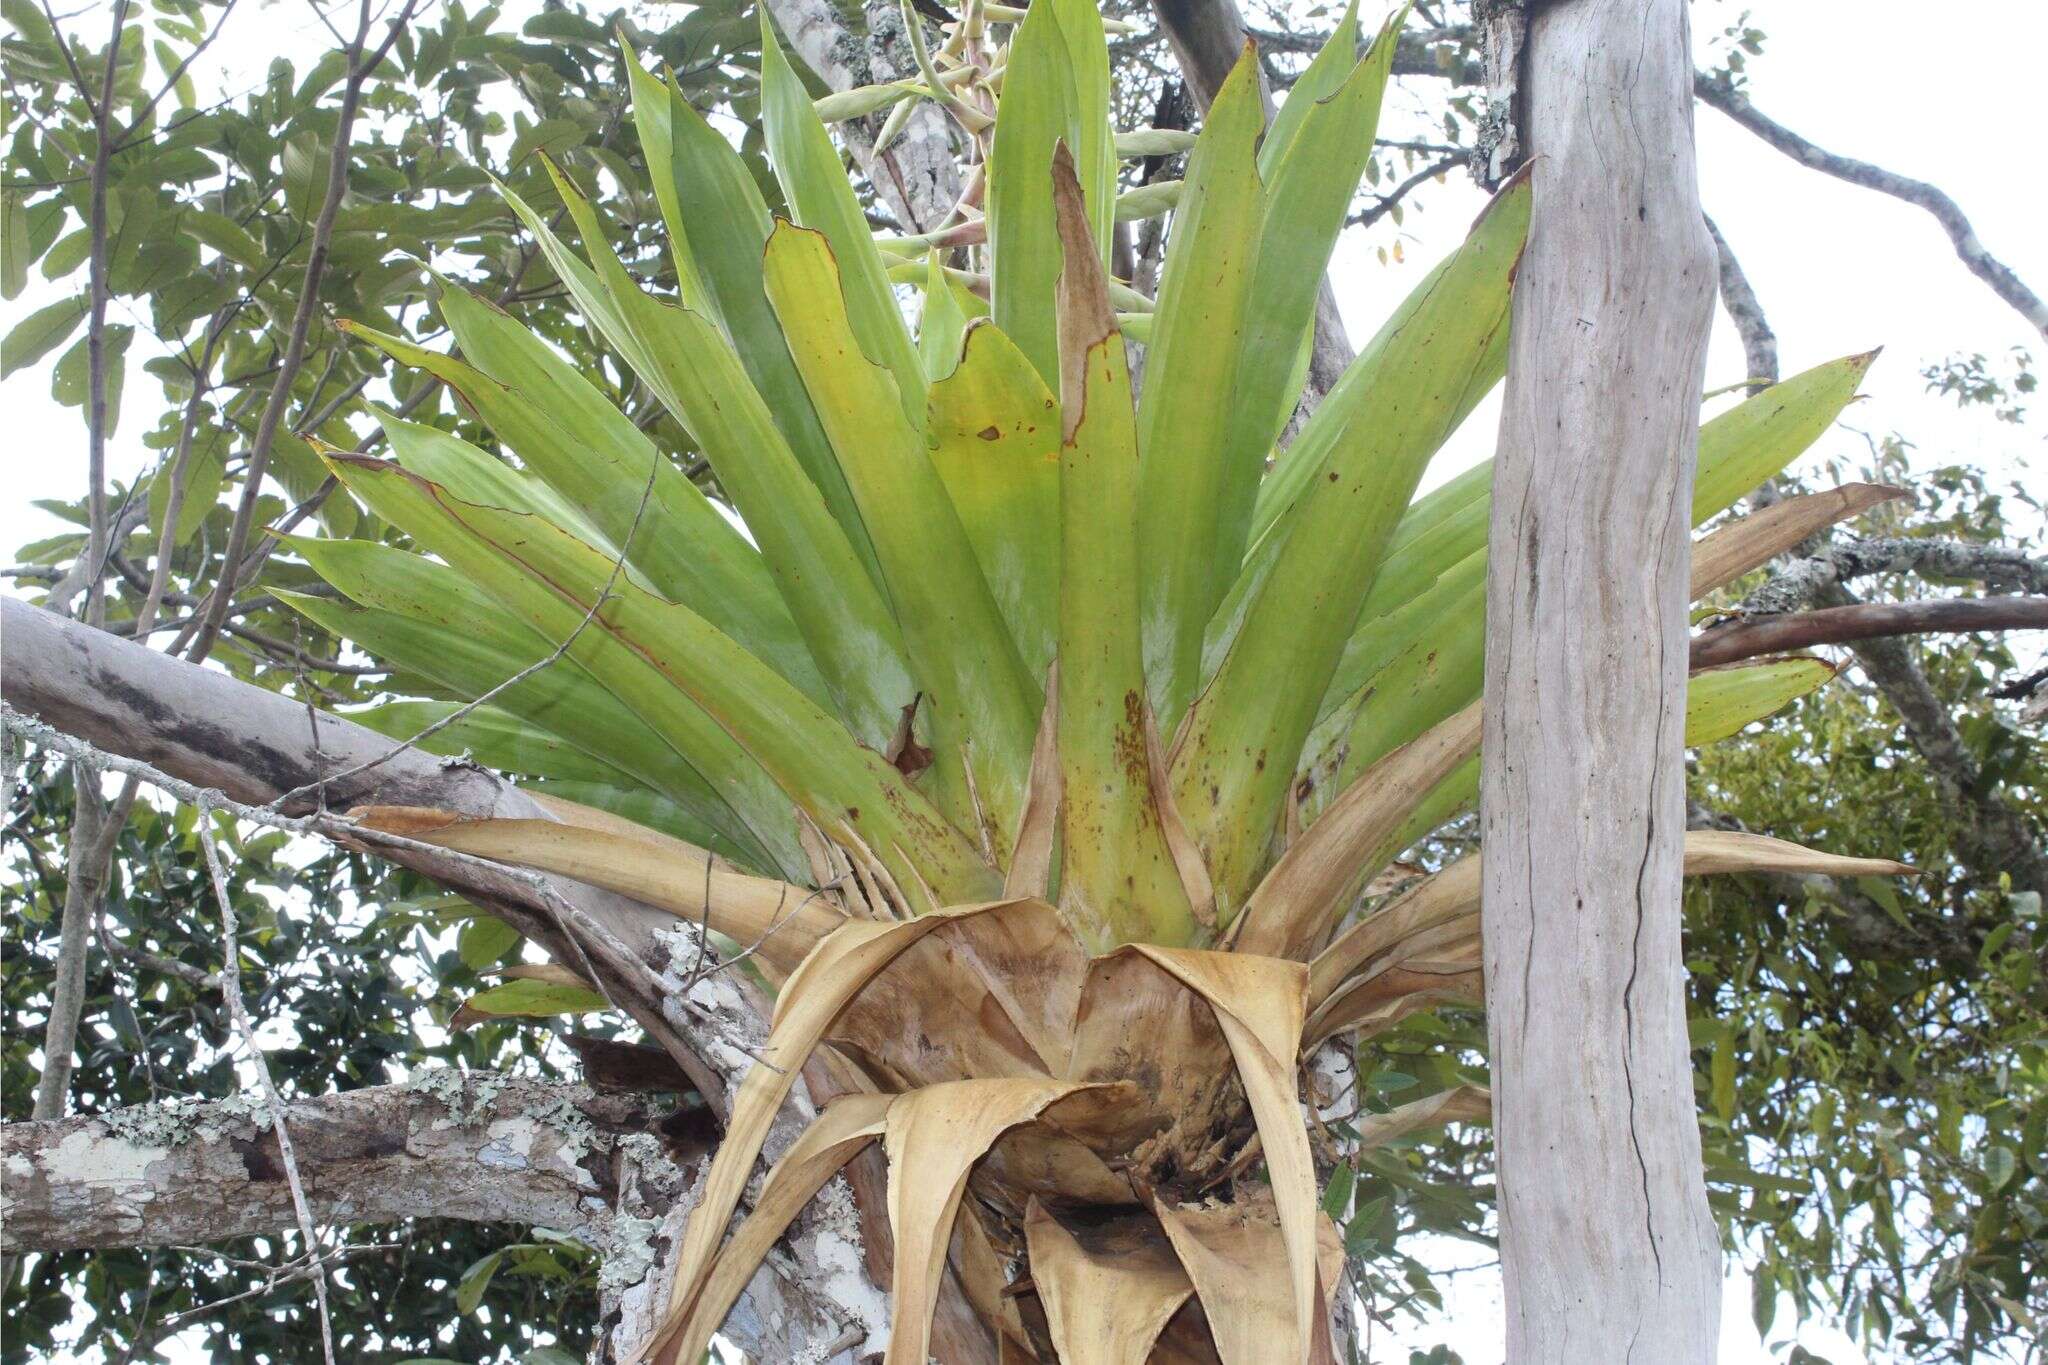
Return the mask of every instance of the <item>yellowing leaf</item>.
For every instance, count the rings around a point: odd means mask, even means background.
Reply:
[[[1042,678],[1054,652],[1060,558],[1059,470],[1060,420],[1058,401],[1017,346],[991,321],[970,325],[956,366],[928,390],[926,445],[1014,638],[1024,666],[1033,678]]]
[[[1083,942],[1096,951],[1132,940],[1182,944],[1194,940],[1197,930],[1191,898],[1168,843],[1154,780],[1140,614],[1139,451],[1125,347],[1115,325],[1070,159],[1062,146],[1053,158],[1053,193],[1064,263],[1058,298],[1062,430],[1059,467],[1061,556],[1057,722],[1063,793],[1061,907]]]
[[[356,822],[472,855],[559,874],[626,895],[754,947],[780,973],[787,973],[844,919],[816,894],[788,884],[738,873],[702,849],[647,829],[627,833],[533,819],[472,819],[395,807],[368,807],[350,812]]]

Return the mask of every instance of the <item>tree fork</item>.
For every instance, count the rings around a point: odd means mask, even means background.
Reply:
[[[1500,146],[1534,164],[1533,225],[1514,289],[1513,330],[1492,508],[1481,810],[1486,848],[1483,923],[1510,1362],[1615,1361],[1712,1362],[1718,1323],[1720,1256],[1703,1180],[1684,1013],[1680,926],[1688,503],[1697,451],[1697,412],[1715,284],[1715,258],[1697,194],[1691,115],[1689,36],[1683,0],[1555,0],[1492,6],[1489,87],[1513,95]]]

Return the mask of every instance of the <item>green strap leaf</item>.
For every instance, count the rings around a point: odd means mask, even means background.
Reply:
[[[1364,61],[1356,60],[1356,4],[1295,86],[1259,150],[1259,170],[1266,183],[1264,222],[1259,231],[1257,267],[1245,317],[1242,357],[1228,414],[1214,554],[1225,588],[1234,577],[1246,543],[1265,463],[1300,398],[1302,370],[1312,344],[1319,289],[1372,149],[1403,11],[1388,21]]]
[[[767,7],[762,12],[762,121],[772,162],[795,222],[825,234],[840,265],[849,315],[862,350],[894,374],[905,415],[914,428],[923,423],[922,368],[868,222],[836,149],[807,92],[781,50]]]
[[[1192,943],[1198,932],[1191,901],[1170,849],[1153,785],[1158,741],[1146,700],[1138,594],[1139,445],[1125,346],[1114,322],[1071,164],[1062,151],[1052,169],[1065,256],[1059,291],[1062,421],[1059,473],[1061,552],[1057,734],[1062,790],[1063,857],[1060,896],[1063,915],[1092,952],[1135,941],[1172,945]]]
[[[401,361],[442,378],[524,464],[587,518],[612,548],[622,543],[639,517],[628,561],[659,594],[693,607],[820,700],[830,695],[763,557],[623,413],[515,318],[453,286],[444,286],[439,306],[473,365],[355,324],[344,327]]]
[[[877,583],[880,567],[853,499],[782,339],[764,290],[761,255],[773,223],[757,182],[732,145],[671,87],[653,78],[629,57],[636,120],[660,124],[667,141],[667,157],[653,162],[655,146],[646,148],[671,242],[697,266],[701,304],[685,294],[685,302],[718,321],[799,461]]]
[[[1484,636],[1485,539],[1490,509],[1490,461],[1413,505],[1396,532],[1385,564],[1361,611],[1359,629],[1349,641],[1319,710],[1318,733],[1304,750],[1303,769],[1318,770],[1327,751],[1345,752],[1341,782],[1349,780],[1379,756],[1406,742],[1480,695]],[[1797,458],[1849,402],[1871,357],[1855,356],[1814,368],[1702,425],[1693,510],[1695,525],[1731,507],[1738,498]],[[1431,561],[1457,547],[1468,552],[1440,575],[1430,576]],[[1405,535],[1412,520],[1421,529]]]
[[[926,428],[926,446],[1012,633],[1028,677],[1041,679],[1053,657],[1060,575],[1060,405],[1026,357],[993,322],[982,321],[967,331],[958,366],[930,387]]]
[[[320,626],[461,699],[479,698],[550,654],[554,643],[453,569],[374,542],[292,538],[288,542],[323,578],[360,606],[279,591],[273,594]],[[495,695],[494,703],[540,731],[560,736],[701,817],[721,831],[751,865],[800,876],[807,866],[784,795],[727,734],[702,725],[660,733],[610,692],[577,660],[565,658]],[[694,737],[694,749],[673,743],[687,733]]]
[[[964,823],[979,826],[985,842],[1003,863],[1022,814],[1031,748],[1043,697],[1024,667],[961,522],[915,428],[904,418],[893,378],[863,352],[853,332],[832,250],[824,235],[784,223],[770,235],[766,253],[766,285],[795,363],[874,538],[887,591],[902,625],[913,671],[928,699],[936,748],[935,767],[942,804]]]
[[[811,700],[689,608],[666,602],[613,571],[613,561],[558,528],[527,515],[465,503],[385,461],[337,455],[330,462],[338,477],[377,512],[467,575],[552,640],[569,641],[569,653],[657,731],[688,730],[707,722],[736,741],[823,833],[846,849],[860,851],[891,879],[906,908],[914,912],[992,897],[1001,881],[973,844],[876,752],[860,744]]]
[[[1192,716],[1174,767],[1174,796],[1198,843],[1207,850],[1220,907],[1233,913],[1263,867],[1296,763],[1394,528],[1430,456],[1452,430],[1507,321],[1512,275],[1528,225],[1530,194],[1526,178],[1498,195],[1421,300],[1411,299],[1380,332],[1343,383],[1371,396],[1348,401],[1338,411],[1322,468],[1303,493],[1237,638]]]
[[[844,534],[827,511],[722,334],[705,316],[647,296],[612,253],[594,209],[568,183],[557,180],[566,205],[603,273],[602,284],[557,239],[540,216],[507,189],[506,197],[587,313],[691,433],[755,537],[848,727],[860,741],[878,750],[888,743],[902,710],[915,697],[897,624]]]
[[[412,422],[380,410],[373,410],[397,461],[406,468],[449,489],[464,500],[540,515],[591,543],[616,555],[617,547],[574,506],[541,481],[514,468],[493,455],[439,428]]]
[[[1259,463],[1234,473],[1226,468],[1233,410],[1243,401],[1236,387],[1266,202],[1254,159],[1264,119],[1256,54],[1249,45],[1214,100],[1193,153],[1163,271],[1139,405],[1141,593],[1146,671],[1153,709],[1170,733],[1197,688],[1204,626],[1237,572],[1240,550],[1218,543],[1226,490],[1241,490],[1247,500],[1257,484]]]
[[[1087,206],[1091,233],[1104,267],[1108,266],[1114,238],[1117,162],[1111,104],[1112,80],[1105,27],[1096,0],[1051,0],[1050,8],[1058,21],[1058,32],[1064,44],[1074,99],[1074,135],[1070,145],[1076,173]]]
[[[966,330],[973,320],[987,316],[987,307],[949,276],[944,266],[942,253],[935,250],[928,254],[918,334],[918,348],[926,377],[934,385],[951,374],[961,362]]]
[[[1057,382],[1059,355],[1054,293],[1061,257],[1053,207],[1046,191],[1055,146],[1064,141],[1071,149],[1082,142],[1075,74],[1057,3],[1031,7],[1012,36],[987,168],[986,207],[992,317],[1031,362],[1047,385]]]
[[[1833,360],[1800,373],[1701,424],[1692,517],[1694,527],[1723,512],[1795,460],[1832,425],[1851,400],[1877,351]],[[1487,459],[1409,507],[1389,544],[1386,561],[1361,614],[1367,622],[1399,606],[1427,588],[1442,571],[1485,546],[1491,512],[1492,461]]]
[[[492,768],[536,778],[552,778],[630,786],[633,779],[609,763],[589,755],[567,741],[523,722],[518,716],[494,706],[451,701],[401,700],[340,712],[347,719],[403,743],[433,726],[441,726],[417,745],[426,752],[469,759]]]

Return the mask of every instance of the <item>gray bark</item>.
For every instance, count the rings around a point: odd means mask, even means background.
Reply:
[[[1753,397],[1778,380],[1779,360],[1777,339],[1767,320],[1755,293],[1737,257],[1714,221],[1708,216],[1706,224],[1716,249],[1720,297],[1724,308],[1738,332],[1745,353],[1745,393]]]
[[[391,753],[396,746],[386,737],[220,672],[192,665],[9,598],[0,598],[0,628],[7,648],[0,664],[0,699],[65,733],[248,805],[263,805],[304,786]],[[474,765],[408,750],[375,768],[283,803],[280,814],[303,816],[365,804],[428,806],[466,814],[547,819],[549,814],[510,783]],[[543,937],[552,932],[547,908],[523,876],[494,877],[448,858],[396,850],[392,858],[452,886],[510,906]],[[671,916],[610,893],[556,877],[561,893],[627,944],[657,961],[656,931],[675,923]]]
[[[517,1077],[434,1069],[407,1084],[375,1087],[290,1103],[286,1114],[309,1203],[320,1222],[374,1224],[421,1216],[549,1226],[602,1245],[609,1223],[608,1170],[624,1139],[649,1129],[652,1118],[639,1100],[599,1096],[584,1087]],[[177,1100],[98,1115],[0,1126],[0,1158],[6,1173],[0,1244],[8,1253],[209,1243],[294,1229],[295,1217],[265,1103],[254,1093],[221,1101]],[[695,1163],[705,1152],[699,1143],[665,1150],[667,1160]]]
[[[1489,55],[1520,52],[1516,72],[1488,72],[1495,87],[1514,90],[1518,116],[1501,136],[1534,164],[1534,222],[1517,277],[1491,531],[1481,810],[1486,850],[1483,917],[1509,1362],[1712,1362],[1718,1325],[1719,1245],[1705,1196],[1686,1035],[1680,941],[1688,511],[1716,267],[1696,191],[1684,0],[1555,0],[1513,16],[1527,31],[1488,45]]]
[[[900,137],[878,153],[873,141],[884,115],[838,125],[886,208],[898,219],[907,234],[937,229],[949,214],[962,188],[947,115],[927,100],[910,117]],[[867,12],[873,30],[866,40],[852,31],[841,9],[828,0],[766,0],[767,7],[792,49],[826,85],[837,91],[908,76],[914,72],[914,60],[893,5],[873,4]]]
[[[619,1359],[645,1336],[664,1311],[668,1264],[710,1150],[705,1134],[664,1135],[645,1100],[535,1078],[434,1068],[408,1082],[295,1101],[286,1108],[299,1173],[317,1222],[363,1226],[427,1217],[545,1227],[572,1235],[603,1254],[600,1284],[606,1320],[599,1360]],[[210,1244],[295,1229],[295,1214],[265,1101],[253,1094],[215,1101],[186,1098],[91,1116],[0,1126],[0,1249],[8,1253]],[[846,1334],[846,1315],[823,1294],[841,1262],[858,1267],[859,1244],[834,1242],[852,1231],[826,1217],[808,1220],[791,1240],[785,1270],[760,1270],[736,1307],[724,1336],[758,1359],[788,1359],[808,1345],[814,1360],[851,1362],[850,1348],[825,1349]]]
[[[1962,263],[2047,339],[2048,303],[2032,291],[2013,269],[1986,249],[1969,220],[1951,197],[1937,187],[1869,163],[1827,151],[1760,112],[1730,78],[1697,73],[1693,86],[1698,99],[1716,108],[1779,151],[1811,169],[1915,205],[1930,214],[1945,232]]]

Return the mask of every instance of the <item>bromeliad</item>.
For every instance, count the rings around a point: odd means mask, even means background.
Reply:
[[[977,193],[939,233],[890,240],[872,232],[821,113],[765,27],[760,112],[783,203],[777,217],[734,147],[661,79],[633,67],[635,119],[668,233],[679,298],[651,293],[615,255],[606,223],[566,172],[552,182],[580,253],[551,227],[552,205],[505,197],[587,322],[676,420],[716,480],[716,503],[587,380],[511,317],[449,285],[438,301],[460,358],[358,326],[361,338],[446,383],[498,441],[492,454],[433,426],[386,418],[393,461],[329,453],[336,478],[412,546],[302,538],[291,544],[343,597],[290,597],[300,611],[436,693],[361,713],[370,724],[523,775],[560,822],[469,820],[418,810],[358,809],[362,823],[615,890],[700,923],[746,956],[776,1000],[767,1046],[738,1091],[682,1246],[666,1323],[642,1355],[695,1363],[768,1250],[815,1192],[871,1141],[884,1145],[894,1254],[889,1362],[924,1362],[947,1265],[1010,1358],[1091,1362],[1325,1359],[1342,1250],[1319,1206],[1297,1070],[1325,1039],[1369,1037],[1421,1008],[1479,1001],[1477,861],[1457,862],[1389,897],[1360,889],[1474,796],[1489,471],[1484,466],[1416,498],[1431,457],[1502,375],[1511,284],[1531,212],[1528,184],[1510,183],[1392,316],[1290,441],[1321,278],[1372,145],[1399,17],[1363,52],[1351,13],[1268,126],[1248,50],[1196,136],[1112,132],[1103,22],[1087,0],[1043,0],[998,25],[976,4],[912,80],[828,100],[823,116],[937,98],[974,152]],[[1802,452],[1852,396],[1867,356],[1814,368],[1705,424],[1693,518],[1705,523]],[[1892,490],[1849,487],[1723,527],[1697,544],[1693,591],[1704,595]],[[1691,742],[1721,739],[1831,677],[1827,664],[1795,657],[1700,674],[1689,699]],[[1791,869],[1866,876],[1901,870],[1746,835],[1693,835],[1687,870]],[[1156,299],[1107,275],[1117,219],[1172,206],[1173,228]],[[1437,1094],[1357,1132],[1361,1145],[1487,1112],[1483,1090]],[[800,1070],[823,1105],[731,1226]],[[1178,190],[1118,200],[1118,159],[1188,145]],[[922,291],[915,331],[898,296],[903,283]]]

